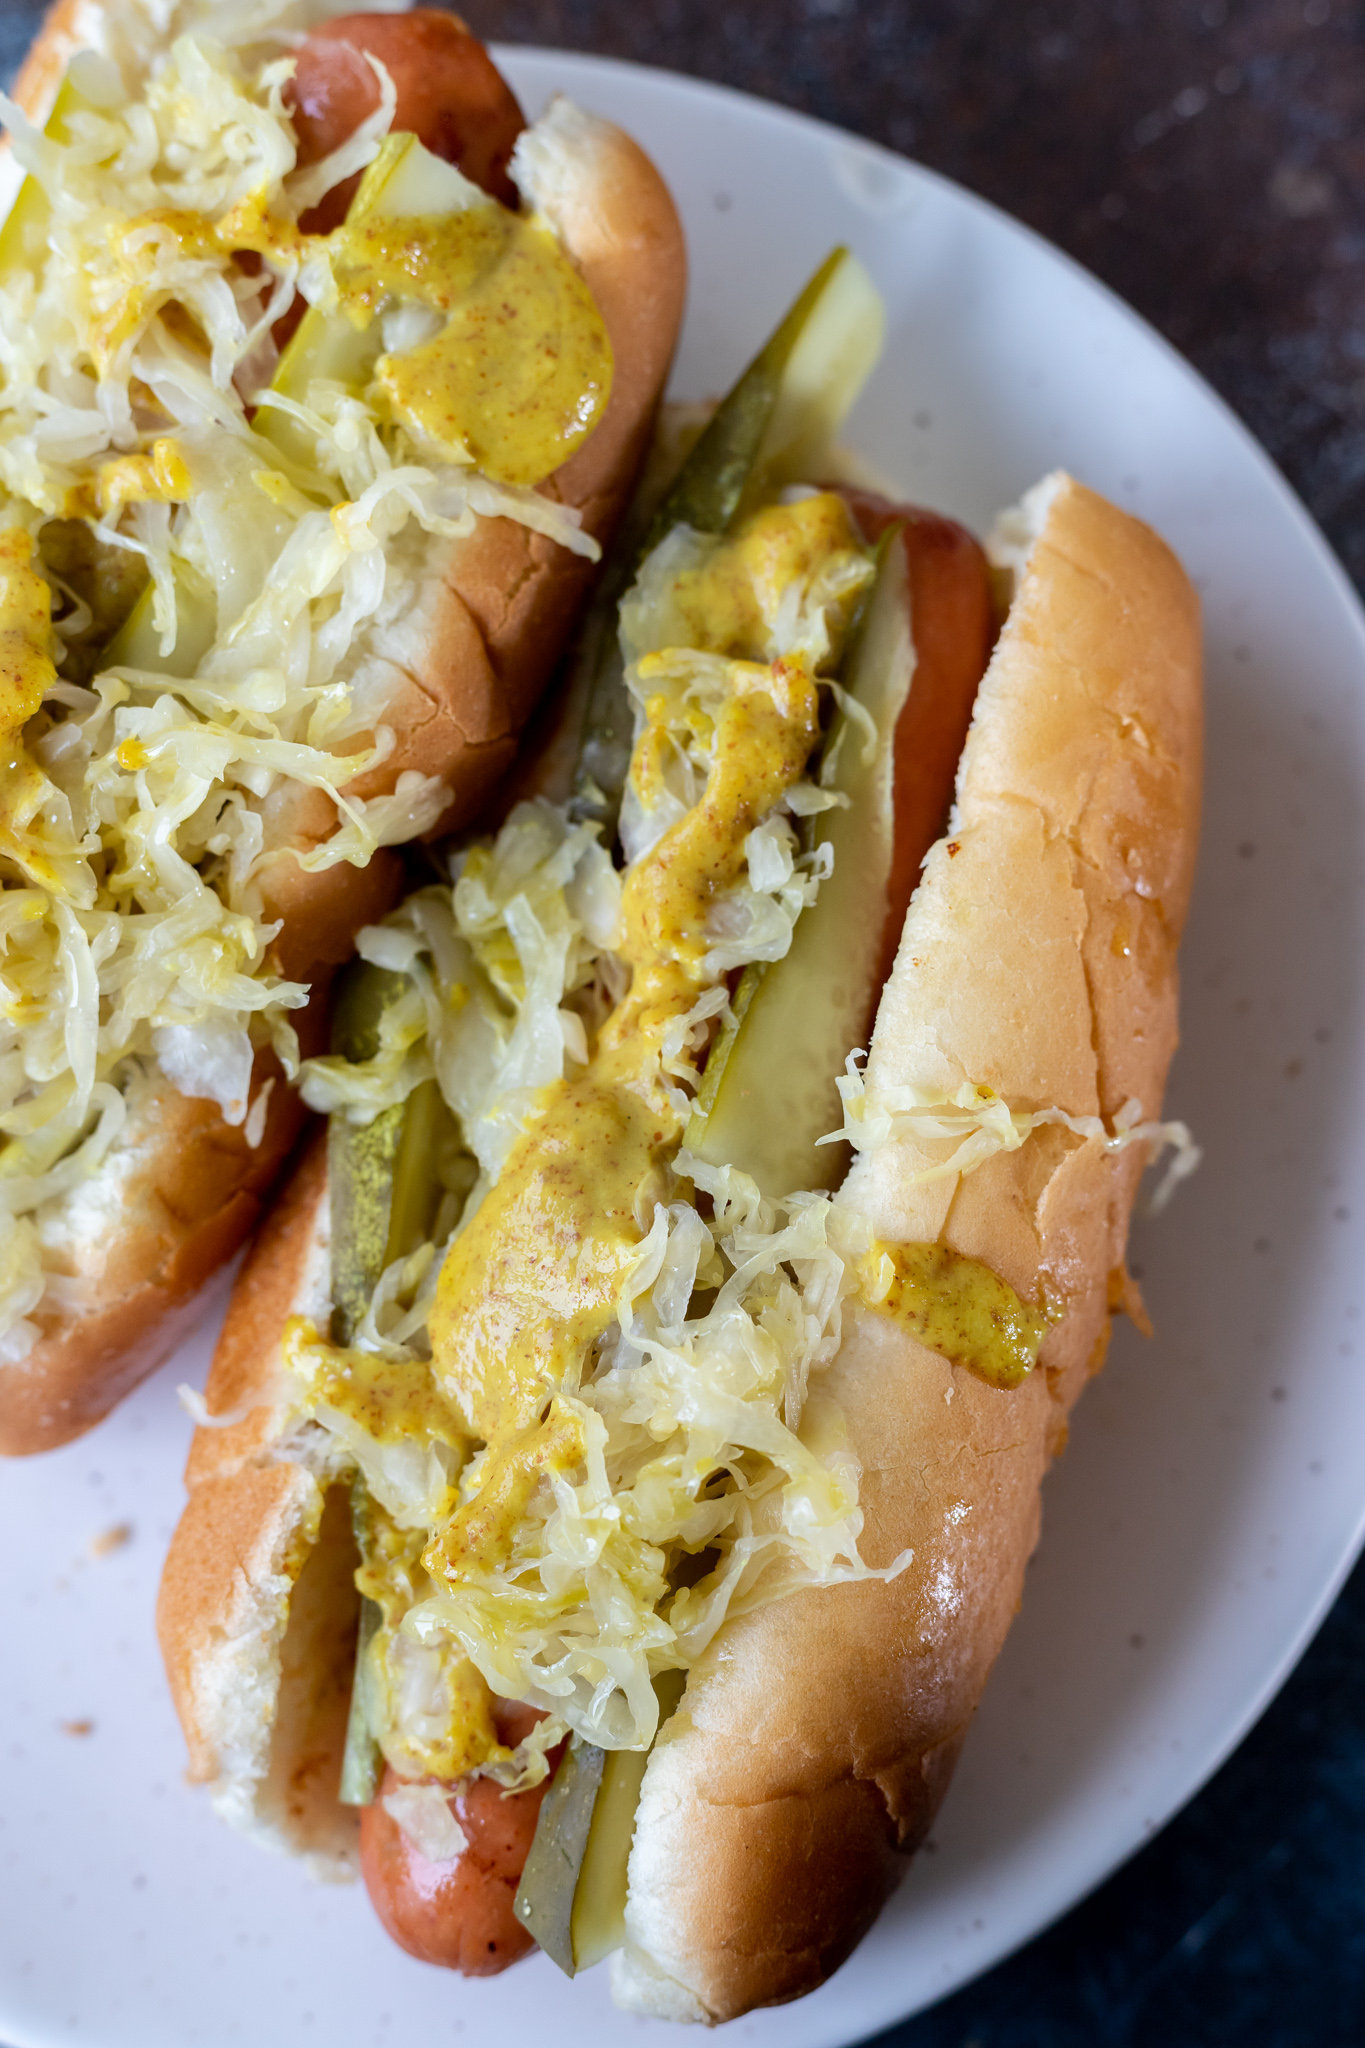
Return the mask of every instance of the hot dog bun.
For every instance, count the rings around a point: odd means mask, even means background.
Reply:
[[[325,1319],[330,1303],[325,1136],[311,1141],[295,1174],[243,1267],[215,1355],[209,1402],[214,1412],[247,1411],[233,1427],[197,1430],[186,1475],[191,1498],[176,1532],[158,1603],[158,1631],[174,1699],[187,1738],[191,1780],[210,1783],[219,1812],[265,1845],[304,1853],[321,1875],[350,1876],[358,1866],[358,1816],[335,1799],[344,1736],[358,1603],[346,1487],[328,1488],[303,1457],[284,1455],[287,1411],[269,1401],[281,1368],[279,1341],[291,1314]]]
[[[861,1938],[929,1828],[993,1661],[1020,1601],[1024,1569],[1039,1534],[1039,1480],[1065,1438],[1067,1412],[1105,1355],[1111,1312],[1128,1294],[1123,1251],[1142,1157],[1049,1129],[962,1179],[910,1185],[931,1155],[905,1138],[859,1158],[842,1192],[889,1242],[940,1241],[988,1264],[1031,1300],[1045,1295],[1064,1311],[1028,1381],[1006,1394],[947,1364],[878,1314],[856,1313],[825,1388],[841,1404],[863,1473],[864,1555],[881,1566],[909,1546],[914,1562],[890,1583],[804,1591],[721,1629],[647,1766],[629,1868],[628,1946],[613,1959],[613,1995],[634,2011],[713,2022],[798,1996],[825,1979]],[[1019,590],[983,683],[959,775],[957,813],[913,901],[872,1040],[868,1085],[986,1081],[1012,1103],[1111,1118],[1132,1095],[1155,1115],[1176,1041],[1176,953],[1194,869],[1200,782],[1200,649],[1196,599],[1177,561],[1149,530],[1069,479],[1057,478],[1030,500],[1034,536]]]
[[[186,1103],[154,1076],[95,1179],[44,1215],[42,1231],[64,1286],[33,1315],[40,1336],[20,1362],[0,1365],[0,1453],[19,1454],[58,1445],[91,1426],[168,1354],[188,1326],[201,1283],[240,1247],[301,1126],[302,1113],[278,1074],[262,1140],[252,1149],[204,1102]],[[347,785],[348,798],[386,796],[410,769],[443,782],[450,795],[441,830],[467,822],[512,756],[521,730],[551,675],[592,574],[592,563],[509,519],[483,518],[465,540],[403,535],[391,596],[352,649],[350,681],[374,722],[397,737],[383,762]],[[633,484],[671,357],[685,291],[685,256],[678,218],[662,181],[638,146],[610,124],[558,100],[519,141],[516,168],[526,202],[547,216],[593,292],[611,340],[615,369],[610,401],[595,433],[542,489],[580,514],[585,529],[606,543]],[[281,779],[265,800],[264,916],[283,925],[271,951],[282,976],[314,985],[350,954],[356,930],[382,915],[400,893],[399,858],[382,848],[362,872],[342,862],[313,872],[298,864],[337,829],[336,804],[320,790]],[[148,26],[136,8],[63,3],[49,14],[16,84],[16,98],[35,122],[45,119],[71,56]],[[277,1069],[263,1054],[252,1082],[253,1097]],[[348,750],[372,744],[374,730],[350,736]]]
[[[952,1367],[879,1314],[851,1309],[841,1350],[821,1386],[839,1405],[862,1469],[863,1555],[873,1567],[914,1552],[899,1577],[799,1593],[722,1626],[650,1758],[630,1854],[626,1948],[613,1959],[613,1992],[624,2006],[658,2016],[715,2022],[813,1989],[864,1934],[928,1829],[1019,1596],[1039,1527],[1040,1479],[1065,1438],[1069,1408],[1103,1359],[1112,1312],[1141,1305],[1123,1266],[1128,1219],[1144,1156],[1052,1127],[958,1179],[912,1184],[935,1150],[901,1139],[859,1157],[841,1194],[887,1243],[941,1242],[989,1265],[1027,1299],[1047,1301],[1059,1314],[1034,1373],[1010,1394]],[[1148,529],[1066,476],[1048,479],[1008,524],[1018,571],[1014,601],[979,694],[948,836],[931,851],[877,1015],[868,1088],[917,1085],[936,1098],[969,1078],[1018,1106],[1112,1119],[1135,1096],[1156,1116],[1176,1035],[1176,953],[1193,871],[1199,801],[1200,665],[1197,603],[1179,564]],[[279,1827],[273,1785],[321,1755],[272,1712],[297,1664],[292,1582],[300,1584],[329,1477],[318,1440],[294,1428],[280,1382],[284,1321],[327,1300],[325,1164],[316,1152],[244,1269],[208,1383],[211,1412],[251,1411],[229,1428],[198,1431],[186,1474],[191,1500],[167,1561],[158,1624],[193,1766],[227,1814],[313,1855],[325,1852],[326,1805]],[[254,1531],[232,1583],[202,1566],[228,1528]],[[327,1768],[334,1783],[342,1752],[338,1719]]]

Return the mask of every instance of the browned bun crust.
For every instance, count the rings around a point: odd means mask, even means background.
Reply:
[[[21,1455],[53,1448],[85,1432],[167,1358],[195,1321],[198,1294],[210,1277],[237,1252],[259,1220],[307,1115],[271,1050],[258,1052],[252,1071],[251,1100],[271,1082],[260,1144],[251,1148],[241,1126],[227,1126],[214,1102],[184,1096],[152,1065],[129,1085],[127,1124],[102,1166],[45,1226],[48,1265],[63,1277],[60,1306],[34,1312],[41,1335],[23,1360],[0,1366],[0,1454]],[[297,1024],[304,1053],[324,1049],[326,989],[322,989]]]
[[[307,1444],[289,1440],[290,1410],[280,1386],[280,1342],[291,1315],[322,1316],[330,1290],[325,1132],[318,1132],[242,1268],[215,1355],[206,1393],[211,1415],[249,1410],[228,1427],[197,1429],[185,1475],[191,1496],[172,1540],[158,1598],[157,1629],[171,1689],[189,1749],[191,1779],[209,1784],[224,1815],[271,1846],[304,1852],[323,1875],[349,1875],[357,1862],[358,1816],[336,1801],[353,1667],[357,1600],[347,1487],[331,1484],[326,1464],[311,1469]]]
[[[713,2022],[801,1995],[828,1977],[867,1929],[930,1824],[1017,1601],[1039,1526],[1039,1480],[1065,1435],[1067,1411],[1104,1356],[1111,1307],[1125,1297],[1124,1242],[1142,1158],[1050,1127],[963,1177],[916,1187],[911,1177],[944,1151],[901,1139],[858,1160],[843,1193],[890,1242],[941,1241],[992,1266],[1024,1296],[1062,1310],[1036,1371],[1015,1393],[1001,1393],[946,1363],[875,1312],[855,1311],[820,1391],[839,1403],[863,1471],[864,1559],[884,1567],[908,1546],[914,1558],[895,1580],[807,1591],[722,1628],[648,1764],[631,1855],[627,1947],[614,1959],[613,1992],[632,2009]],[[1112,1116],[1131,1095],[1155,1116],[1176,1037],[1175,954],[1190,889],[1197,827],[1201,743],[1197,601],[1176,560],[1150,530],[1065,477],[1057,481],[982,690],[960,772],[952,837],[932,851],[878,1015],[868,1085],[989,1083],[1014,1106]]]
[[[364,926],[381,921],[404,894],[404,871],[401,856],[391,848],[379,848],[363,869],[342,861],[311,874],[292,861],[275,873],[294,877],[308,886],[294,899],[277,883],[266,914],[283,920],[283,928],[271,947],[274,965],[283,978],[312,986],[327,982],[333,969],[344,965],[354,953],[357,934]]]

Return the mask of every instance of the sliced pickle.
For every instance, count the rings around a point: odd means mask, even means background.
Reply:
[[[149,582],[144,586],[130,613],[99,659],[101,669],[127,667],[184,680],[193,676],[212,647],[217,633],[217,595],[173,559],[177,628],[176,642],[170,653],[162,654],[160,630],[154,622],[155,587]]]
[[[609,1751],[592,1817],[573,1902],[571,1936],[575,1970],[588,1968],[622,1945],[625,1937],[624,1920],[628,1888],[628,1861],[648,1752]],[[675,1711],[685,1687],[685,1674],[674,1670],[653,1681],[660,1708],[660,1729]]]
[[[752,502],[791,482],[805,479],[838,430],[881,352],[885,316],[878,293],[859,258],[839,247],[822,264],[703,430],[651,524],[640,554],[645,555],[674,527],[682,523],[705,533],[724,533]]]
[[[706,533],[723,534],[749,506],[788,482],[809,476],[850,409],[881,351],[885,318],[879,296],[860,260],[839,247],[823,263],[705,426],[644,532],[625,533],[602,577],[571,657],[569,680],[581,689],[586,707],[574,815],[596,817],[613,830],[629,765],[634,722],[616,626],[618,604],[646,555],[678,524]],[[591,669],[591,683],[583,687],[583,665]]]
[[[364,1671],[366,1653],[383,1616],[377,1603],[362,1595],[360,1603],[355,1666],[338,1795],[341,1804],[360,1807],[374,1802],[383,1772],[383,1755],[370,1723],[366,1707]],[[351,1484],[351,1520],[356,1546],[363,1561],[369,1549],[370,1498],[364,1480],[357,1476]]]
[[[388,1233],[384,1255],[385,1266],[409,1255],[431,1237],[444,1186],[440,1169],[452,1122],[434,1078],[414,1088],[403,1107],[402,1127],[393,1164]]]
[[[514,1903],[515,1914],[554,1962],[569,1976],[592,1966],[623,1943],[627,1889],[627,1867],[640,1791],[648,1758],[647,1751],[607,1751],[573,1737],[540,1810],[536,1832]],[[679,1704],[686,1680],[682,1672],[668,1672],[654,1680],[662,1727]]]
[[[332,1337],[338,1344],[349,1345],[368,1308],[386,1262],[394,1165],[401,1141],[406,1105],[395,1105],[381,1112],[367,1125],[357,1128],[338,1115],[329,1119],[328,1160],[331,1217]]]
[[[404,1104],[383,1110],[369,1125],[357,1127],[338,1114],[329,1119],[328,1144],[334,1342],[348,1344],[368,1307],[385,1262],[388,1239],[393,1171],[402,1134]],[[332,1016],[331,1045],[334,1055],[358,1063],[373,1058],[379,1050],[382,1015],[406,993],[407,978],[357,961],[340,979]]]
[[[447,1159],[459,1133],[434,1078],[419,1085],[404,1102],[382,1110],[367,1126],[355,1126],[340,1114],[329,1119],[328,1162],[330,1192],[333,1341],[350,1344],[385,1268],[431,1238],[448,1187]],[[331,1044],[335,1055],[357,1063],[374,1058],[379,1051],[383,1016],[411,986],[405,977],[357,960],[341,977],[333,1013]]]
[[[366,1127],[355,1127],[338,1115],[329,1119],[328,1160],[331,1224],[332,1338],[349,1345],[386,1267],[430,1238],[446,1187],[440,1167],[455,1126],[434,1079],[420,1084],[405,1101],[382,1112]],[[340,979],[332,1016],[331,1049],[338,1056],[359,1064],[379,1053],[384,1014],[408,991],[408,978],[356,960]],[[376,1798],[384,1760],[366,1712],[364,1673],[366,1653],[382,1618],[378,1605],[362,1595],[353,1683],[339,1793],[342,1804],[364,1806]],[[362,1477],[352,1481],[352,1525],[361,1559],[368,1556],[371,1502]]]
[[[574,1736],[566,1750],[540,1808],[536,1830],[514,1901],[514,1912],[539,1945],[566,1974],[573,1975],[576,1969],[572,1936],[575,1895],[591,1831],[593,1815],[608,1753]]]
[[[894,741],[897,722],[908,693],[914,665],[904,550],[890,545],[882,553],[878,576],[845,666],[844,685],[875,721],[876,746],[842,713],[831,732],[830,747],[838,746],[833,784],[851,799],[849,807],[820,813],[812,821],[811,838],[834,847],[834,871],[796,923],[790,950],[779,962],[746,968],[732,1001],[733,1019],[712,1046],[685,1141],[691,1151],[711,1166],[734,1166],[751,1175],[768,1197],[836,1185],[847,1166],[847,1147],[815,1142],[842,1122],[836,1083],[849,1052],[865,1043],[877,999],[894,835]]]
[[[365,174],[347,217],[348,226],[384,218],[439,217],[466,210],[471,203],[483,203],[483,197],[456,169],[425,149],[414,134],[401,133],[387,137]],[[326,312],[310,306],[284,351],[270,389],[295,402],[306,402],[310,384],[316,380],[332,381],[359,395],[370,381],[384,344],[379,320],[360,328],[342,311]],[[314,449],[306,428],[287,413],[267,405],[259,410],[254,427],[287,456],[307,466],[314,464]]]

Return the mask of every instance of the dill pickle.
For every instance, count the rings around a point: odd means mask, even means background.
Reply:
[[[647,555],[679,524],[707,534],[723,534],[757,503],[786,483],[809,477],[848,412],[880,352],[885,322],[880,300],[860,261],[839,247],[823,263],[717,409],[684,460],[669,490],[642,530],[627,528],[606,567],[570,658],[566,687],[580,689],[586,708],[572,814],[597,819],[613,831],[630,761],[634,722],[616,626],[619,603]]]
[[[605,1750],[574,1736],[542,1804],[536,1832],[514,1902],[516,1916],[556,1964],[568,1975],[590,1967],[623,1943],[628,1859],[648,1751]],[[660,1710],[660,1728],[676,1709],[685,1685],[685,1673],[673,1671],[654,1679]]]
[[[844,664],[844,685],[874,721],[877,740],[869,761],[862,731],[841,713],[828,743],[839,748],[833,784],[851,799],[849,807],[816,814],[809,837],[834,847],[834,871],[797,922],[789,951],[780,961],[746,967],[732,1001],[733,1018],[713,1043],[684,1142],[710,1166],[732,1165],[751,1175],[768,1197],[836,1185],[847,1165],[846,1146],[816,1144],[842,1122],[836,1082],[849,1052],[864,1043],[880,988],[885,910],[895,831],[894,756],[896,727],[915,666],[901,549],[883,548],[874,586]]]
[[[338,1795],[341,1805],[364,1806],[374,1802],[383,1772],[383,1757],[366,1710],[364,1674],[365,1656],[382,1618],[379,1604],[361,1595],[355,1667]],[[370,1498],[363,1479],[356,1475],[351,1486],[351,1517],[354,1539],[362,1561],[368,1556],[370,1533]]]
[[[330,1117],[328,1138],[333,1316],[333,1341],[347,1345],[365,1314],[384,1266],[389,1234],[393,1171],[402,1135],[406,1106],[400,1103],[382,1111],[366,1126],[354,1126],[339,1114]],[[379,1051],[382,1016],[407,992],[407,978],[357,961],[339,980],[332,1018],[331,1045],[334,1055],[358,1063],[374,1058]]]
[[[403,1102],[382,1110],[367,1126],[356,1126],[339,1114],[329,1119],[328,1158],[331,1215],[332,1341],[348,1345],[369,1307],[377,1283],[388,1264],[411,1253],[432,1236],[450,1178],[448,1159],[459,1133],[434,1078],[417,1086]],[[333,1010],[331,1042],[333,1054],[357,1064],[374,1058],[380,1050],[383,1017],[409,990],[408,978],[357,960],[340,978]]]
[[[469,187],[462,175],[423,147],[414,134],[402,133],[388,136],[364,176],[346,217],[350,229],[381,218],[436,218],[466,209]],[[326,312],[310,306],[283,352],[270,388],[282,397],[302,404],[315,379],[337,384],[360,395],[371,381],[384,346],[380,321],[359,328],[342,309]],[[285,457],[311,469],[316,459],[313,438],[302,422],[280,408],[262,405],[254,424],[255,430],[273,443]]]
[[[570,1742],[541,1805],[535,1833],[514,1901],[514,1914],[561,1970],[572,1977],[576,1968],[572,1940],[574,1894],[591,1830],[593,1814],[608,1752],[575,1736]]]
[[[217,593],[191,576],[182,563],[172,557],[175,586],[177,633],[174,647],[167,655],[162,652],[160,631],[154,621],[155,586],[146,582],[121,626],[103,652],[100,665],[104,668],[127,667],[184,680],[193,676],[214,643],[217,633]]]
[[[833,438],[879,355],[885,326],[880,301],[859,259],[840,246],[821,265],[704,428],[650,524],[641,551],[641,559],[676,526],[685,524],[700,532],[720,534],[732,527],[754,501],[787,483],[805,478]]]

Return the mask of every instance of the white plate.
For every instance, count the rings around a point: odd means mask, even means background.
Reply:
[[[799,2048],[845,2045],[937,1998],[1029,1937],[1108,1873],[1188,1798],[1245,1731],[1301,1650],[1355,1555],[1365,1499],[1365,1398],[1354,1251],[1365,1198],[1360,999],[1365,630],[1342,572],[1282,479],[1218,400],[1125,307],[1033,235],[937,177],[820,125],[714,88],[595,59],[505,51],[508,74],[533,109],[557,86],[621,121],[652,149],[681,203],[691,240],[694,286],[675,388],[692,396],[722,389],[816,261],[842,239],[863,255],[889,301],[891,341],[852,438],[910,493],[983,527],[1034,478],[1059,463],[1155,523],[1188,562],[1208,607],[1210,790],[1198,905],[1186,946],[1185,1034],[1170,1105],[1196,1124],[1208,1162],[1165,1217],[1138,1227],[1135,1251],[1160,1336],[1150,1345],[1122,1331],[1047,1491],[1046,1538],[936,1834],[869,1940],[829,1987],[796,2007],[737,2023],[736,2039]],[[179,1474],[189,1429],[172,1396],[177,1379],[203,1384],[209,1330],[108,1424],[69,1451],[0,1470],[2,1704],[0,1781],[0,2035],[18,2047],[181,2048],[255,2040],[362,2048],[408,2040],[553,2038],[563,2048],[676,2038],[613,2012],[601,1970],[570,1986],[540,1957],[490,1984],[469,1984],[409,1960],[386,1941],[358,1888],[330,1890],[228,1835],[180,1778],[182,1744],[163,1690],[151,1628],[158,1564],[180,1506]],[[126,1520],[134,1541],[102,1559],[87,1554],[91,1538]]]

